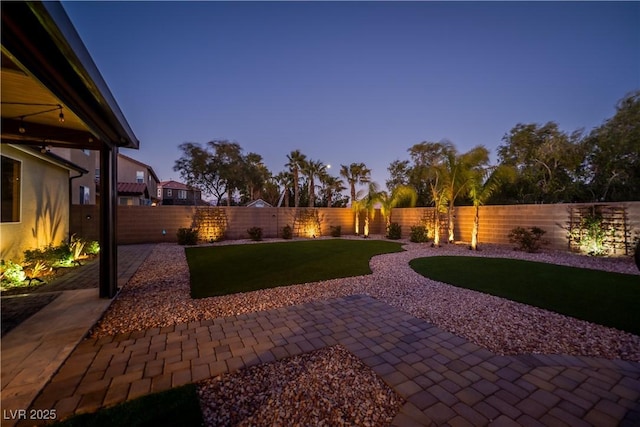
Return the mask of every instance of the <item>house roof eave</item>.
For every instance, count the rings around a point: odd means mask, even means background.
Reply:
[[[57,2],[7,2],[2,5],[2,50],[79,117],[93,134],[105,144],[115,147],[139,148],[139,143],[114,98],[61,4]]]

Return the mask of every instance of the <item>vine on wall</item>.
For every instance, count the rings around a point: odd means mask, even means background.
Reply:
[[[601,205],[589,205],[585,206],[573,206],[569,208],[569,219],[568,230],[569,250],[580,252],[595,256],[628,255],[632,250],[632,243],[627,214],[627,208],[623,206]]]
[[[209,207],[197,207],[193,218],[193,228],[197,230],[198,234],[199,240],[212,243],[224,239],[227,228],[228,222],[225,208]]]

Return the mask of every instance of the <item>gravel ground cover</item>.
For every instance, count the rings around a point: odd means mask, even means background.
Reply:
[[[485,244],[480,252],[469,251],[464,245],[444,245],[439,248],[405,242],[405,252],[376,256],[371,261],[372,274],[368,275],[261,290],[253,292],[193,300],[189,294],[189,274],[183,247],[170,244],[159,244],[129,283],[123,288],[103,318],[92,332],[93,338],[185,322],[222,317],[304,303],[312,301],[356,294],[367,294],[415,316],[426,320],[445,330],[461,336],[498,354],[524,354],[531,353],[579,355],[640,361],[640,337],[632,334],[474,291],[458,288],[422,277],[409,267],[408,261],[418,257],[442,255],[459,255],[507,257],[633,274],[639,274],[631,258],[596,258],[549,250],[536,254],[514,251],[509,247]]]
[[[338,345],[274,362],[255,366],[206,380],[198,384],[198,393],[206,425],[210,427],[272,425],[329,426],[378,426],[389,425],[404,403],[400,397],[391,389],[370,369],[345,349]]]

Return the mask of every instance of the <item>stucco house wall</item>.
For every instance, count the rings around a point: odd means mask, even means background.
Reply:
[[[0,258],[17,262],[22,261],[25,250],[43,247],[49,244],[59,244],[68,238],[69,228],[69,196],[68,192],[69,170],[51,162],[37,157],[27,152],[6,144],[2,144],[1,155],[21,162],[20,193],[20,222],[0,222]]]
[[[53,147],[51,151],[60,156],[85,169],[90,172],[77,178],[73,178],[71,187],[72,195],[71,204],[87,204],[92,205],[96,204],[96,171],[99,160],[99,155],[98,151],[92,150],[87,150]],[[75,171],[70,171],[70,177],[76,177],[81,174]],[[81,198],[81,186],[83,194]]]

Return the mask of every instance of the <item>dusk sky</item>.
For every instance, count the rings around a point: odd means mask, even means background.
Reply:
[[[384,188],[389,163],[410,158],[407,149],[418,142],[450,139],[462,153],[480,143],[491,150],[493,160],[504,135],[518,123],[544,123],[555,120],[563,131],[590,130],[615,114],[615,104],[629,92],[640,89],[640,3],[550,2],[533,3],[515,2],[63,2],[70,17],[141,144],[140,151],[121,150],[125,154],[151,165],[162,180],[181,178],[172,169],[182,143],[226,139],[238,142],[245,151],[261,154],[268,168],[275,174],[285,169],[286,155],[297,148],[309,158],[332,165],[331,174],[338,175],[339,165],[362,161],[373,170],[373,179]]]

